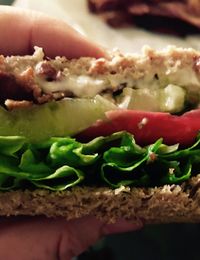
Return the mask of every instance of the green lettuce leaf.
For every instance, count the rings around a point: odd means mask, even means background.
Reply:
[[[139,146],[135,141],[134,136],[126,132],[118,132],[106,137],[98,137],[87,143],[82,143],[75,139],[70,137],[54,137],[41,143],[33,144],[29,142],[26,138],[20,136],[0,137],[0,190],[27,189],[41,188],[56,191],[61,191],[77,185],[107,185],[113,188],[129,185],[132,186],[155,186],[180,183],[187,180],[192,176],[198,174],[198,170],[200,166],[200,135],[197,136],[197,141],[191,146],[187,148],[180,148],[178,144],[169,146],[163,143],[162,139],[157,140],[154,144],[144,147]]]

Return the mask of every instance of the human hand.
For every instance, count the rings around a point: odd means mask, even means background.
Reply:
[[[43,48],[46,55],[50,57],[61,56],[65,56],[68,58],[77,58],[81,56],[92,56],[97,57],[104,56],[105,54],[104,50],[90,41],[73,29],[63,21],[59,20],[37,12],[6,6],[0,6],[0,54],[8,55],[25,54],[31,54],[35,45]]]
[[[122,220],[115,224],[107,225],[98,220],[93,217],[86,217],[79,219],[67,221],[63,218],[54,219],[42,217],[10,217],[10,218],[0,218],[0,259],[13,260],[19,259],[22,260],[47,260],[61,259],[66,260],[81,253],[101,237],[108,234],[119,232],[124,232],[130,230],[136,230],[143,225],[126,222]],[[3,6],[0,9],[0,54],[9,55],[18,55],[31,54],[35,45],[42,47],[47,56],[54,57],[58,55],[70,58],[76,58],[82,56],[90,56],[99,57],[107,55],[102,48],[92,43],[75,31],[65,23],[56,19],[44,15],[39,13]]]
[[[106,224],[98,220],[94,217],[89,216],[84,218],[67,221],[63,218],[54,219],[42,217],[18,217],[4,218],[0,220],[0,259],[13,260],[19,259],[22,260],[69,260],[73,257],[78,255],[86,250],[90,246],[94,244],[100,238],[105,235],[140,229],[143,225],[141,223],[137,223],[121,220],[114,224]]]

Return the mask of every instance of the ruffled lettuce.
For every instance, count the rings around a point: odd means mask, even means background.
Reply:
[[[113,188],[121,187],[121,185],[140,186],[157,186],[165,184],[176,184],[187,180],[193,175],[197,174],[200,164],[200,136],[198,136],[195,144],[185,149],[179,149],[178,144],[170,146],[164,145],[162,139],[157,140],[154,144],[144,147],[137,145],[132,134],[125,132],[119,132],[106,137],[99,137],[87,143],[82,143],[71,137],[60,138],[51,138],[47,141],[36,144],[31,144],[26,138],[18,136],[0,137],[0,190],[24,189],[27,188],[31,189],[40,188],[48,189],[54,191],[60,191],[65,190],[76,185],[107,185]]]

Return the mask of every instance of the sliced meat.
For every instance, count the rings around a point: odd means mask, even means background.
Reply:
[[[6,99],[23,100],[23,99],[30,100],[32,99],[32,95],[31,91],[28,91],[26,87],[16,81],[16,78],[12,75],[8,73],[2,72],[0,72],[0,101],[1,103],[5,101]]]
[[[200,3],[198,3],[199,7],[196,9],[190,5],[186,3],[182,2],[173,2],[169,2],[156,4],[154,5],[143,4],[139,5],[135,4],[129,6],[128,8],[128,12],[134,15],[139,15],[148,14],[158,16],[164,16],[174,18],[178,18],[191,24],[199,28],[200,28],[200,16],[199,18],[200,12]]]
[[[118,0],[88,0],[89,10],[94,13],[99,14],[112,26],[120,26],[128,23],[138,23],[138,18],[142,16],[146,19],[146,16],[154,16],[158,17],[158,27],[160,27],[161,20],[160,17],[172,18],[176,23],[176,19],[180,19],[180,20],[190,24],[195,27],[199,29],[200,27],[200,2],[197,0],[181,0],[183,1],[175,0],[163,0],[165,1],[151,0],[147,1],[143,0],[124,0],[126,1]],[[140,19],[139,23],[141,23]]]
[[[33,103],[42,103],[49,102],[47,101],[52,99],[48,96],[50,95],[43,95],[40,88],[37,85],[34,81],[34,78],[33,73],[31,67],[26,70],[17,76],[17,77],[12,74],[5,72],[1,72],[0,70],[0,103],[1,105],[5,105],[8,109],[13,109],[26,106],[28,105],[29,106]]]

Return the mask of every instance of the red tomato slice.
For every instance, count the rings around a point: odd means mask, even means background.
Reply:
[[[172,115],[168,113],[154,112],[149,112],[129,110],[117,110],[106,112],[106,120],[99,120],[93,125],[78,135],[81,140],[90,140],[98,136],[106,136],[111,134],[115,132],[125,130],[133,134],[137,143],[141,145],[145,145],[150,144],[154,142],[158,139],[162,137],[164,139],[164,143],[169,144],[174,144],[179,143],[184,146],[192,144],[195,140],[200,129],[200,109],[196,109],[186,113],[180,116]]]

